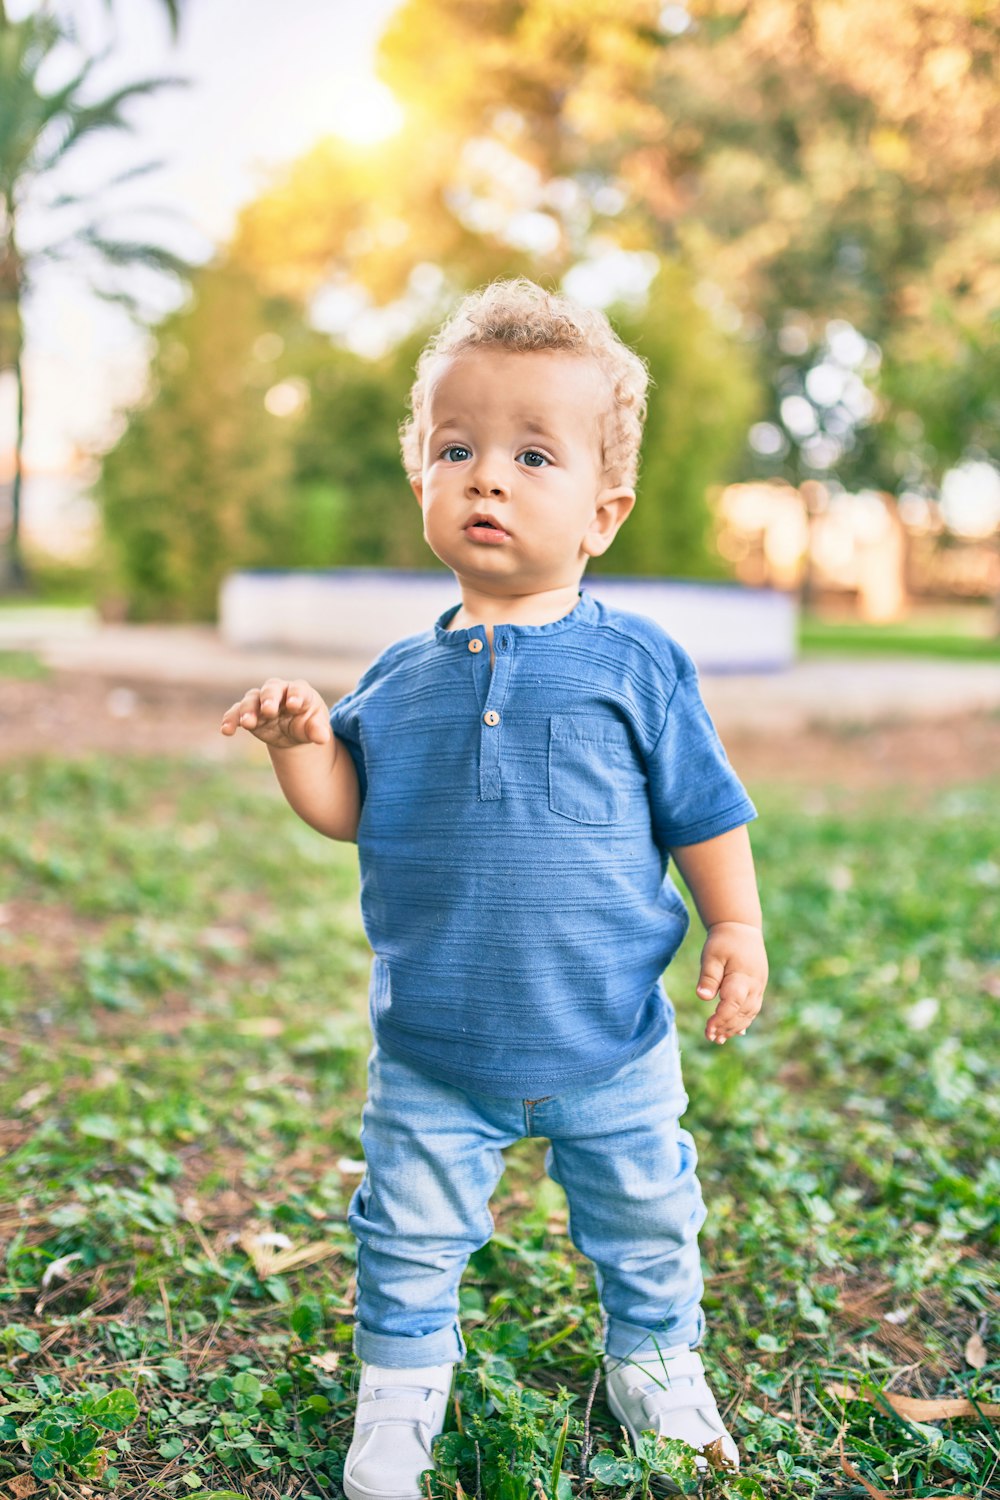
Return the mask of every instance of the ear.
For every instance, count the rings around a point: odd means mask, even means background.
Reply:
[[[408,475],[409,482],[415,494],[418,504],[422,505],[423,483],[422,476],[418,475]]]
[[[614,486],[602,490],[595,499],[595,514],[582,541],[582,549],[588,556],[599,556],[607,550],[636,502],[635,489],[625,486]]]

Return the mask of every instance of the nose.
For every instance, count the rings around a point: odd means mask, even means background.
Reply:
[[[467,485],[467,494],[475,495],[505,496],[509,494],[509,483],[503,474],[503,461],[498,457],[483,453],[470,470]]]

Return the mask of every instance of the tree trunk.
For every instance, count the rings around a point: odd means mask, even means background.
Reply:
[[[21,550],[21,509],[23,478],[24,403],[24,390],[22,349],[18,346],[14,367],[17,403],[15,447],[14,452],[14,471],[11,494],[11,528],[2,583],[5,591],[10,592],[28,591],[29,581],[24,568]]]
[[[14,453],[14,471],[11,494],[11,530],[5,553],[0,559],[0,592],[23,592],[30,588],[21,553],[21,516],[22,506],[24,423],[23,330],[20,311],[22,287],[21,263],[14,231],[15,213],[12,195],[8,192],[3,207],[3,238],[0,242],[0,369],[12,369],[15,377],[16,397],[16,431]],[[5,24],[3,0],[0,0],[0,25]]]

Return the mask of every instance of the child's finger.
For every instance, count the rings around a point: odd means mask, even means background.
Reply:
[[[743,1036],[747,1035],[746,1028],[736,1031],[722,1031],[706,1027],[705,1034],[708,1040],[722,1046],[729,1039],[734,1036]]]
[[[696,988],[696,992],[701,999],[708,1000],[713,999],[717,993],[725,973],[725,966],[721,959],[710,957],[702,959],[701,971]]]
[[[260,710],[260,691],[252,688],[245,693],[240,706],[239,722],[245,727],[252,728],[258,721]]]
[[[284,679],[271,678],[267,680],[260,690],[260,708],[262,716],[269,718],[277,717],[281,710],[287,685]]]
[[[742,976],[727,977],[727,995],[720,1002],[706,1025],[706,1035],[709,1040],[723,1041],[730,1036],[744,1033],[760,1009],[760,1001],[750,980]]]
[[[309,739],[313,742],[319,744],[325,744],[330,740],[332,732],[328,718],[319,705],[306,718],[306,731]]]
[[[755,987],[752,979],[749,975],[731,970],[725,977],[719,992],[720,1007],[733,1007],[736,1013],[742,1012],[748,1006],[749,998]]]
[[[288,683],[285,702],[287,709],[293,716],[296,726],[296,732],[303,733],[309,741],[319,744],[328,743],[332,736],[328,710],[322,697],[304,680],[296,680]]]
[[[228,734],[233,734],[238,726],[242,706],[242,702],[235,702],[223,713],[221,724],[221,732]]]
[[[299,708],[307,704],[314,695],[312,688],[307,681],[299,679],[288,682],[287,686],[286,703],[289,709]]]

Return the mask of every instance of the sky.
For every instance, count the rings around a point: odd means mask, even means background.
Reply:
[[[275,168],[299,155],[327,133],[374,135],[399,125],[393,101],[372,74],[374,50],[394,0],[185,0],[177,42],[172,40],[164,6],[157,0],[50,0],[49,10],[75,27],[78,45],[90,56],[113,48],[92,76],[93,98],[138,79],[166,75],[190,78],[188,87],[166,88],[125,108],[134,130],[89,139],[67,156],[58,187],[73,192],[105,183],[125,168],[161,158],[164,168],[113,190],[102,200],[108,227],[129,235],[148,231],[192,259],[206,260],[231,231],[239,206],[258,194]],[[66,486],[60,481],[79,453],[114,438],[116,412],[140,391],[150,343],[122,311],[103,303],[88,290],[84,265],[64,263],[43,272],[26,307],[26,466],[39,480],[34,487],[36,524]],[[176,280],[149,274],[128,284],[142,296],[146,314],[153,320],[180,304],[185,295]],[[14,428],[13,379],[0,376],[0,480],[9,479]],[[42,244],[70,224],[36,206],[23,216],[22,244]],[[80,64],[80,50],[69,48],[50,59],[45,88],[54,88]],[[14,21],[39,8],[38,0],[6,0],[9,17]],[[31,479],[26,484],[26,525],[32,505]]]

